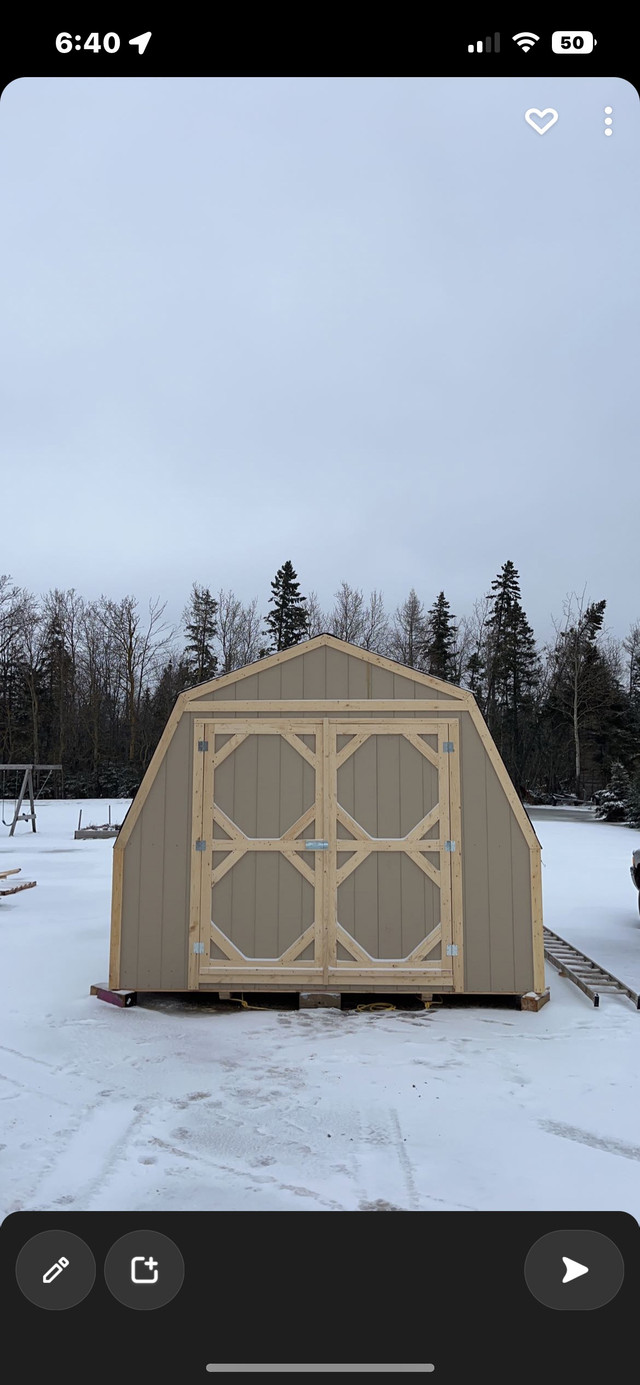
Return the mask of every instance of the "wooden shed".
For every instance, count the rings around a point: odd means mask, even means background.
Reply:
[[[110,988],[139,991],[232,991],[461,993],[544,996],[540,845],[471,693],[327,635],[321,636],[181,694],[114,846]]]

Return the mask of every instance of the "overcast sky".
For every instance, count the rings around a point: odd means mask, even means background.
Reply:
[[[468,613],[507,557],[520,571],[525,607],[541,640],[572,588],[608,601],[608,627],[620,637],[640,614],[640,285],[640,109],[635,89],[618,79],[60,79],[19,79],[0,100],[1,570],[36,592],[73,586],[84,595],[167,597],[167,615],[178,621],[193,581],[267,603],[271,577],[290,556],[306,592],[315,589],[326,607],[340,581],[382,590],[391,609],[414,587],[429,606],[443,587],[456,614]],[[557,108],[559,121],[542,137],[523,120],[528,106]],[[604,137],[604,105],[613,106],[613,136]]]

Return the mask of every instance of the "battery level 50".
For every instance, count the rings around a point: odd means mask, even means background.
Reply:
[[[588,54],[592,53],[597,41],[590,31],[555,31],[552,35],[552,52],[562,54]]]

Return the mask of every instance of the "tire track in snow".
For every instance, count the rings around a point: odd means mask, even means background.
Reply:
[[[25,1210],[36,1210],[33,1202],[48,1209],[54,1204],[76,1204],[89,1211],[92,1196],[103,1184],[143,1118],[143,1112],[133,1112],[130,1103],[110,1102],[108,1106],[94,1107],[89,1109],[37,1186]],[[90,1171],[84,1181],[78,1171],[85,1168]]]
[[[595,1135],[582,1129],[551,1120],[539,1120],[538,1125],[548,1133],[583,1144],[590,1147],[640,1162],[640,1147],[632,1145],[614,1138],[609,1139]]]

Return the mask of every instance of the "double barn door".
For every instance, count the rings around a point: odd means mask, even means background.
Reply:
[[[203,720],[195,722],[191,876],[189,985],[241,989],[280,986],[287,990],[324,985],[366,990],[388,986],[461,987],[461,943],[460,814],[457,721],[389,718],[385,721],[282,716],[262,719]]]

